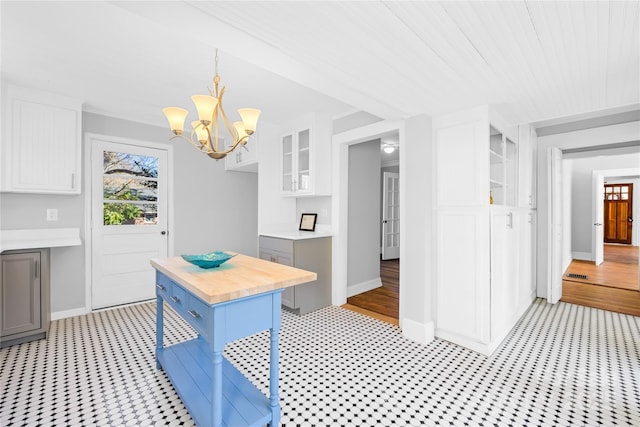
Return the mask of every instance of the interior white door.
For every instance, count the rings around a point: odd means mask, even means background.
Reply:
[[[383,172],[383,207],[382,230],[382,259],[386,260],[399,258],[400,241],[399,214],[400,205],[399,196],[399,173]]]
[[[563,202],[562,193],[562,151],[556,147],[549,147],[548,152],[548,168],[549,174],[547,194],[548,196],[549,217],[548,252],[548,265],[551,267],[548,269],[547,292],[547,299],[549,303],[554,303],[558,302],[562,295],[562,238],[563,228],[562,219],[563,215],[562,206]]]
[[[155,296],[155,275],[149,261],[153,258],[167,256],[168,249],[167,228],[167,199],[168,195],[167,166],[167,151],[145,146],[94,139],[91,145],[92,267],[92,308],[96,309],[151,299]]]
[[[592,193],[594,198],[593,202],[592,211],[593,224],[592,231],[592,256],[596,265],[602,264],[604,259],[604,175],[594,170],[592,179],[593,185]]]

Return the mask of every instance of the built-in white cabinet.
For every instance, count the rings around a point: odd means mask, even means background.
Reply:
[[[331,122],[327,119],[314,115],[302,121],[296,128],[282,135],[280,142],[280,195],[297,197],[331,195]]]
[[[258,173],[259,164],[258,151],[258,142],[259,136],[257,132],[250,137],[245,145],[236,149],[225,157],[225,170],[232,171],[245,172]]]
[[[433,171],[435,180],[434,203],[436,211],[435,242],[436,336],[488,355],[495,350],[535,297],[534,255],[535,210],[518,207],[520,155],[517,126],[511,126],[486,105],[462,112],[435,117],[433,121]]]
[[[9,192],[55,194],[79,194],[81,190],[81,133],[82,101],[37,90],[9,85],[7,89],[4,107],[3,121],[5,126],[2,148],[2,191]]]
[[[259,236],[259,257],[266,260],[303,269],[317,273],[317,280],[292,287],[285,288],[282,294],[282,305],[288,309],[298,314],[304,314],[331,305],[331,237],[323,237],[300,239],[288,239],[265,236]]]
[[[0,348],[15,344],[48,337],[50,318],[49,277],[49,249],[31,249],[27,250],[6,251],[0,254]]]

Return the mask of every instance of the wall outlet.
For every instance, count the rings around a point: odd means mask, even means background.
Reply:
[[[46,213],[46,220],[49,221],[57,221],[58,219],[58,210],[56,209],[51,208],[47,208]]]

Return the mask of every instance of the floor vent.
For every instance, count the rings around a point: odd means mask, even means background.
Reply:
[[[584,279],[584,280],[588,279],[588,276],[583,274],[568,273],[567,276],[567,277],[572,278]]]

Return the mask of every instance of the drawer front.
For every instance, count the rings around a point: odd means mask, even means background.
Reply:
[[[160,273],[156,273],[156,294],[166,300],[170,293],[173,283],[169,278],[164,275]]]
[[[263,236],[259,236],[259,245],[261,248],[273,250],[281,252],[287,254],[291,257],[293,257],[293,247],[294,243],[293,240],[276,238]]]
[[[186,310],[181,314],[190,325],[199,333],[205,336],[209,336],[207,329],[207,325],[209,324],[209,320],[211,307],[191,294],[186,294]]]
[[[184,307],[186,303],[186,291],[181,287],[173,282],[168,298],[171,305],[179,311],[184,311]]]

